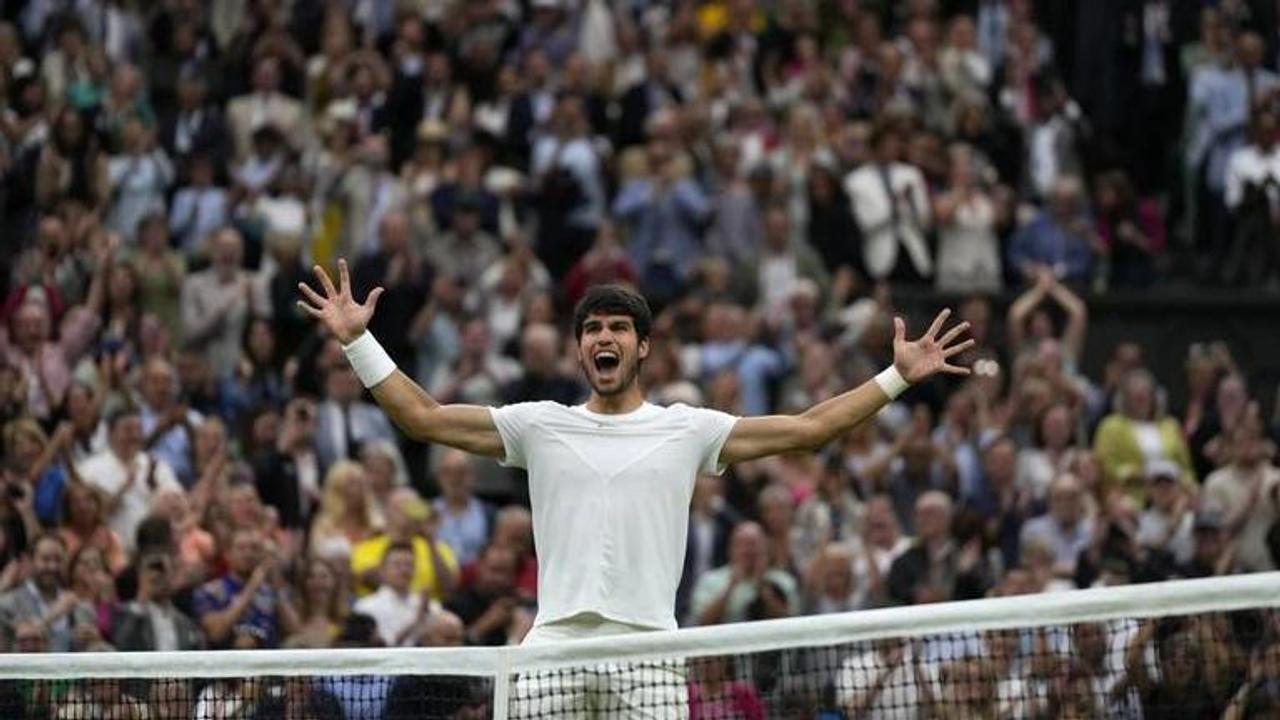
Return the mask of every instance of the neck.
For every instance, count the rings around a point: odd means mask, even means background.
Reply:
[[[644,396],[637,383],[633,383],[624,391],[611,395],[601,395],[594,391],[586,404],[586,409],[599,414],[624,414],[634,411],[644,403]]]
[[[459,510],[465,509],[469,504],[469,496],[464,495],[460,496],[446,497],[446,503],[449,508]]]

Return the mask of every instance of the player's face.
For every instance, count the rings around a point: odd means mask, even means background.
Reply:
[[[617,395],[629,389],[636,381],[639,371],[640,361],[647,357],[649,350],[649,342],[638,338],[632,318],[624,315],[592,315],[585,320],[579,344],[579,359],[591,387],[598,395],[605,396]]]

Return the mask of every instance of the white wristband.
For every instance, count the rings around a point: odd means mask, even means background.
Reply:
[[[396,371],[397,366],[370,331],[366,331],[348,345],[341,346],[353,370],[366,388],[371,388],[380,383]]]
[[[882,371],[874,378],[877,383],[890,400],[894,400],[909,388],[910,384],[905,380],[895,366],[891,365]]]

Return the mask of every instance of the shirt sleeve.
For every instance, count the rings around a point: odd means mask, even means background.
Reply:
[[[690,417],[692,425],[703,451],[698,473],[718,475],[722,474],[726,467],[719,460],[722,449],[738,419],[737,417],[720,411],[703,408],[691,408]]]
[[[490,408],[491,416],[503,442],[504,456],[500,461],[501,466],[527,469],[529,440],[538,417],[542,411],[545,403],[535,402],[531,403],[516,403],[497,408]]]

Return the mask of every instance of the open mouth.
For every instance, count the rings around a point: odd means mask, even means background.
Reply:
[[[607,373],[616,369],[620,364],[620,358],[618,354],[612,351],[607,350],[599,352],[593,357],[593,361],[597,370],[603,373]]]

